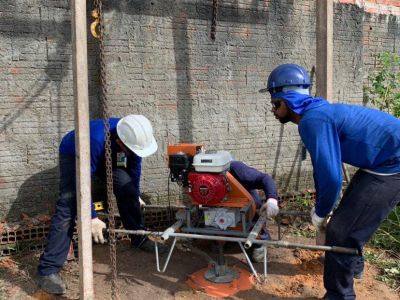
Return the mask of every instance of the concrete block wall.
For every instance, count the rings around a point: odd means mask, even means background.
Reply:
[[[261,169],[275,174],[287,188],[291,181],[286,178],[295,166],[292,155],[298,148],[297,128],[290,126],[281,131],[270,110],[266,96],[257,92],[263,87],[267,75],[274,67],[290,59],[306,65],[311,69],[315,55],[314,50],[315,30],[309,30],[315,17],[312,2],[305,1],[306,5],[292,2],[265,2],[260,6],[246,5],[250,1],[242,1],[242,5],[234,2],[224,2],[220,7],[215,41],[210,40],[210,30],[212,9],[210,1],[190,1],[180,5],[175,1],[138,2],[122,2],[118,7],[113,2],[106,17],[108,24],[107,53],[110,88],[110,101],[116,114],[122,115],[131,112],[139,112],[149,116],[156,128],[160,149],[156,155],[145,160],[144,185],[162,187],[146,191],[161,201],[167,194],[166,186],[167,172],[165,165],[167,144],[179,142],[194,142],[203,143],[210,149],[225,149],[231,151],[235,157]],[[303,51],[296,51],[297,43]]]
[[[186,142],[204,143],[208,149],[230,150],[234,157],[273,175],[282,191],[313,189],[310,159],[301,160],[302,148],[295,125],[282,126],[271,115],[268,96],[257,93],[262,88],[270,71],[281,63],[294,62],[304,65],[309,71],[315,64],[315,0],[296,1],[292,0],[280,1],[220,0],[215,42],[210,39],[212,1],[189,0],[109,1],[104,2],[106,29],[106,57],[109,105],[112,115],[121,116],[132,113],[144,114],[152,121],[159,146],[157,154],[145,159],[141,191],[151,195],[153,203],[164,204],[168,202],[166,148],[169,143]],[[0,0],[0,116],[0,219],[17,217],[22,211],[32,214],[49,212],[54,204],[58,187],[58,144],[63,135],[74,127],[71,58],[71,32],[69,1],[19,0]],[[363,7],[335,2],[334,30],[335,92],[333,102],[359,103],[362,98],[362,85],[371,66],[371,55],[387,48],[399,52],[398,16],[384,16],[367,13]],[[97,42],[88,35],[90,114],[92,118],[100,117],[99,88],[99,67]],[[170,201],[180,198],[179,188],[171,183]],[[367,31],[370,24],[375,29]],[[88,1],[88,11],[92,8]]]
[[[400,56],[400,49],[399,45],[400,35],[400,27],[399,18],[391,15],[378,15],[369,13],[365,15],[363,27],[364,36],[363,41],[363,63],[364,70],[363,74],[364,84],[368,84],[367,79],[368,75],[372,73],[377,66],[377,53],[384,51],[396,53]]]

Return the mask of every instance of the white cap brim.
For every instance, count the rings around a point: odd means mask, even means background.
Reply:
[[[143,158],[149,156],[153,154],[157,151],[158,147],[157,143],[154,137],[155,136],[152,136],[152,140],[149,146],[148,146],[144,149],[133,149],[129,147],[126,144],[126,146],[138,156]]]

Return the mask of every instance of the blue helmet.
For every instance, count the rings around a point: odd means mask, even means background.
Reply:
[[[294,64],[282,64],[274,69],[270,74],[268,78],[267,84],[267,88],[259,91],[261,92],[266,91],[272,92],[276,89],[282,88],[286,86],[298,86],[303,88],[307,88],[311,85],[311,81],[308,72],[302,67],[298,65]]]

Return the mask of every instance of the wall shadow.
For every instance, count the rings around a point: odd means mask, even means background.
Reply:
[[[58,183],[58,166],[39,172],[26,179],[19,189],[15,200],[11,206],[9,211],[6,217],[8,221],[19,221],[22,213],[26,214],[29,216],[34,216],[38,214],[47,214],[51,215],[54,211],[54,207],[58,196],[58,192],[59,188]]]

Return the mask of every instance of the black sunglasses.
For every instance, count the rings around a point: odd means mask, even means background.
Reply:
[[[279,109],[281,105],[282,101],[276,101],[271,103],[273,108],[275,109]]]

